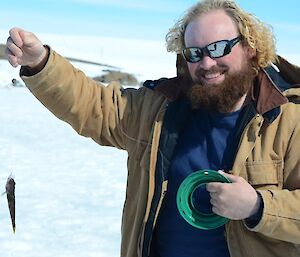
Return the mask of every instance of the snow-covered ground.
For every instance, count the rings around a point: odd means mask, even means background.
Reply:
[[[57,119],[36,100],[25,87],[17,88],[10,86],[13,78],[20,80],[18,73],[19,69],[13,69],[5,60],[0,60],[0,193],[4,192],[6,181],[9,175],[13,173],[16,183],[16,234],[13,234],[5,195],[0,198],[0,256],[7,257],[115,257],[119,256],[121,217],[125,193],[127,171],[126,166],[127,152],[100,146],[91,140],[77,135],[70,126]],[[45,35],[38,35],[45,44],[49,44],[53,49],[65,56],[93,61],[120,67],[122,71],[135,74],[140,81],[175,75],[175,56],[165,52],[164,44],[156,41],[149,41],[91,37]],[[91,77],[101,74],[102,67],[78,63],[73,64]],[[0,31],[1,40],[6,38],[7,32]]]
[[[66,257],[70,256],[85,257],[119,256],[120,232],[120,222],[126,182],[126,152],[120,151],[106,147],[101,147],[92,141],[77,135],[70,126],[58,120],[33,97],[26,88],[18,88],[0,87],[0,191],[4,191],[7,177],[13,172],[16,183],[16,235],[12,232],[6,197],[0,197],[0,256],[11,257]],[[4,66],[1,61],[0,70]]]

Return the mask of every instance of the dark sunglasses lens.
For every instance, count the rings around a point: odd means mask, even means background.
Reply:
[[[227,41],[221,41],[219,42],[213,43],[207,46],[207,50],[209,51],[210,57],[214,58],[218,58],[228,54],[229,45]]]
[[[186,61],[193,63],[195,63],[201,61],[201,60],[203,56],[202,50],[200,48],[192,47],[191,48],[187,48],[183,50],[184,58],[185,56]]]

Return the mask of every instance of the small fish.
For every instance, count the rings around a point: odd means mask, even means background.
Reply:
[[[6,191],[8,203],[12,224],[14,234],[16,229],[15,220],[15,184],[16,184],[12,176],[9,176],[7,180],[6,187]]]

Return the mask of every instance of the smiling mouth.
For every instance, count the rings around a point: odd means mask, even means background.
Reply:
[[[200,69],[196,72],[196,76],[199,83],[206,84],[216,84],[221,83],[224,79],[224,77],[228,71],[228,67],[217,67],[215,66],[208,70]]]
[[[208,80],[217,78],[225,73],[221,73],[219,72],[217,73],[211,73],[205,74],[204,73],[203,78]]]
[[[221,72],[220,71],[218,72],[208,72],[201,75],[200,80],[204,85],[217,84],[221,83],[224,79],[225,71]]]

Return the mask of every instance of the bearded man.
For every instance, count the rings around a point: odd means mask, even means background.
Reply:
[[[10,31],[6,52],[9,62],[14,66],[22,65],[20,73],[28,88],[44,105],[58,117],[67,122],[80,134],[91,138],[99,144],[117,147],[128,151],[128,180],[122,222],[122,234],[121,257],[197,257],[249,257],[300,256],[300,116],[299,95],[300,69],[276,55],[273,35],[267,26],[252,15],[244,11],[232,0],[204,0],[191,7],[169,32],[166,37],[168,50],[178,53],[177,78],[145,82],[144,87],[137,89],[122,89],[119,84],[113,82],[108,86],[100,85],[87,77],[49,47],[42,44],[34,34],[15,28]],[[191,205],[207,215],[213,214],[230,219],[227,223],[211,229],[200,229],[191,225],[183,218],[176,205],[178,190],[186,178],[198,170],[215,170],[232,183],[211,182],[194,190]]]

